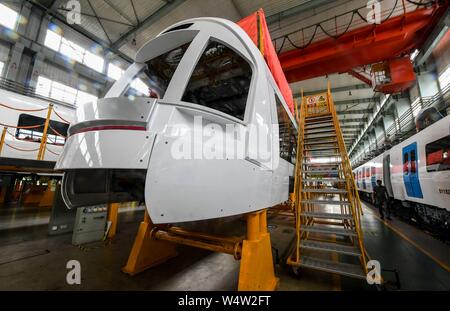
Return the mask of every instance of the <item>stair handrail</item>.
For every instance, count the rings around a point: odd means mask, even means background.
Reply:
[[[328,102],[328,106],[333,118],[333,123],[335,127],[337,139],[340,151],[342,166],[345,176],[346,184],[346,188],[350,205],[354,219],[355,228],[358,236],[358,244],[361,254],[361,263],[366,274],[367,273],[366,260],[366,252],[363,243],[363,233],[361,229],[361,217],[363,213],[361,203],[354,178],[345,144],[340,126],[340,124],[332,97],[330,83],[328,80],[327,98]]]

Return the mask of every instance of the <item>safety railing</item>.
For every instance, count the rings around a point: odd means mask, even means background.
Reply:
[[[394,120],[393,124],[388,127],[385,131],[388,141],[382,136],[377,141],[377,148],[368,153],[364,156],[353,161],[355,167],[370,159],[377,156],[392,145],[407,139],[417,133],[415,125],[415,118],[419,111],[425,108],[434,107],[444,116],[446,116],[450,108],[450,84],[447,84],[441,91],[432,96],[422,97],[412,103],[410,108],[406,110],[403,114]],[[386,146],[386,142],[388,142],[390,146]]]
[[[66,124],[71,124],[67,120],[60,115],[57,111],[53,109],[55,107],[51,102],[47,108],[31,109],[21,109],[17,108],[1,103],[0,104],[1,108],[13,110],[23,112],[34,112],[47,111],[47,115],[43,124],[30,125],[24,126],[5,124],[0,122],[0,126],[4,126],[0,138],[0,157],[5,146],[14,150],[22,152],[37,152],[36,160],[44,160],[46,151],[47,151],[54,155],[59,156],[57,152],[53,151],[47,147],[49,130],[50,129],[55,133],[61,137],[66,138],[66,136],[56,130],[51,126],[50,122],[52,114],[56,115],[62,122]],[[6,134],[10,135],[13,139],[19,141],[14,133],[10,133],[9,129],[33,129],[42,128],[43,126],[42,137],[38,148],[31,148],[31,149],[14,146],[10,143],[6,143]]]
[[[8,79],[2,78],[0,76],[0,89],[2,89],[13,92],[18,94],[27,96],[35,98],[46,101],[51,103],[69,107],[73,108],[76,106],[60,101],[56,100],[52,98],[41,95],[37,93],[35,88],[33,87],[27,86],[21,83],[16,82]]]
[[[296,113],[298,125],[297,149],[294,182],[294,197],[292,209],[294,210],[295,219],[296,235],[296,255],[295,260],[300,261],[300,249],[301,237],[299,233],[301,229],[301,219],[302,221],[301,212],[302,206],[301,201],[307,198],[303,198],[306,194],[303,191],[303,183],[302,170],[304,158],[304,151],[303,144],[305,131],[304,130],[306,112],[306,104],[305,99],[303,95],[303,89],[302,94],[300,105],[300,109],[296,108]]]

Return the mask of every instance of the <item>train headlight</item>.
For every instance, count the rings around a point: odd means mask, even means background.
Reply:
[[[449,151],[447,151],[443,153],[443,159],[447,159],[449,157],[448,152]]]

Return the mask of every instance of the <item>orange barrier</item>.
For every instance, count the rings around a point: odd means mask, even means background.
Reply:
[[[13,110],[25,112],[34,112],[43,111],[47,109],[48,108],[34,109],[20,109],[9,106],[2,103],[0,103],[0,106]]]

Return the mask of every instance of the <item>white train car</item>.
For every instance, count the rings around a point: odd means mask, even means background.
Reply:
[[[442,234],[448,236],[450,216],[450,115],[443,118],[402,142],[355,169],[354,172],[356,177],[358,189],[363,197],[370,197],[377,179],[382,180],[390,195],[398,206],[408,209],[410,216]]]
[[[4,127],[8,128],[5,134],[4,141],[0,156],[1,161],[8,159],[7,163],[16,163],[20,165],[20,160],[37,160],[38,151],[40,146],[43,134],[45,121],[47,117],[48,109],[50,103],[43,100],[22,95],[5,90],[0,90],[0,136],[3,131]],[[67,122],[73,122],[75,115],[75,109],[69,106],[54,103],[53,108],[54,110],[50,117],[50,121],[48,130],[47,145],[46,151],[44,155],[44,160],[52,162],[56,162],[63,149],[69,125]]]
[[[276,205],[288,199],[289,186],[294,167],[297,125],[261,53],[245,32],[237,25],[227,20],[215,18],[197,18],[177,23],[143,46],[137,54],[135,61],[109,91],[104,99],[78,107],[76,122],[69,128],[69,136],[63,153],[55,167],[66,172],[63,179],[63,196],[68,207],[144,199],[153,223],[174,223],[219,218],[251,212]],[[136,91],[138,85],[143,85],[144,90]]]

